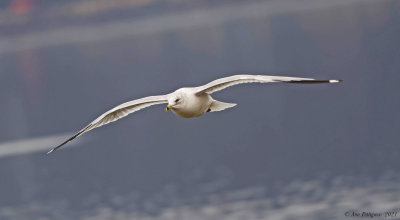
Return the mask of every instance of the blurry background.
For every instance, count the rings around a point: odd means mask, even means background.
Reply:
[[[0,219],[175,219],[343,219],[346,211],[382,212],[400,209],[400,171],[398,135],[400,129],[399,102],[400,66],[400,1],[392,0],[272,0],[194,1],[172,0],[2,0],[0,7]],[[198,86],[220,77],[243,73],[281,75],[345,80],[341,84],[303,85],[288,84],[250,85],[233,87],[215,94],[217,100],[239,103],[235,108],[187,120],[165,112],[163,105],[155,106],[88,133],[51,155],[44,155],[48,150],[107,110],[125,101],[150,95],[165,94],[183,86]]]

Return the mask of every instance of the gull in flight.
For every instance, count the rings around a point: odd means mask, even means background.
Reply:
[[[183,118],[189,118],[201,116],[207,112],[212,112],[221,111],[228,108],[234,107],[236,103],[227,103],[215,100],[211,96],[211,94],[234,85],[246,83],[266,83],[273,82],[296,83],[310,84],[313,83],[336,83],[341,81],[339,80],[318,80],[310,78],[287,77],[281,76],[255,75],[235,75],[227,77],[221,78],[210,82],[204,85],[197,87],[189,87],[181,88],[169,94],[154,96],[150,96],[130,101],[117,106],[101,115],[74,135],[59,145],[50,150],[47,154],[52,152],[69,142],[87,132],[93,129],[117,120],[139,110],[153,105],[167,103],[166,111],[170,110],[175,114]]]

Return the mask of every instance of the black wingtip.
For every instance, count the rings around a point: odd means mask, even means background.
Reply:
[[[82,130],[76,134],[68,139],[68,140],[65,141],[59,145],[55,147],[46,153],[47,155],[53,152],[67,143],[71,141],[83,133],[86,130]]]
[[[74,139],[77,135],[74,136],[65,141],[61,144],[53,148],[45,154],[47,154],[47,155],[53,152],[70,141]]]
[[[341,80],[294,80],[290,81],[282,81],[280,82],[291,83],[307,84],[311,84],[328,83],[338,83],[343,81]]]

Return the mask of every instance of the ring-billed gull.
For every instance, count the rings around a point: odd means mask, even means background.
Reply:
[[[199,87],[189,87],[181,88],[169,94],[165,95],[151,96],[127,102],[117,106],[101,115],[77,133],[59,145],[50,150],[47,155],[70,141],[78,137],[84,133],[101,126],[117,120],[128,115],[129,114],[153,105],[167,103],[166,111],[170,110],[177,115],[184,118],[190,118],[200,116],[207,112],[221,111],[228,108],[234,107],[237,104],[221,102],[213,99],[210,95],[214,92],[221,90],[234,85],[245,83],[263,83],[274,82],[297,83],[336,83],[341,81],[339,80],[318,80],[310,78],[287,77],[281,76],[255,75],[235,75],[218,79]]]

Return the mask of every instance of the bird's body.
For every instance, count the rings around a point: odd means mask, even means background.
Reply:
[[[48,152],[50,153],[72,140],[86,132],[124,117],[129,114],[144,108],[157,104],[168,103],[166,110],[170,109],[175,114],[183,118],[189,118],[202,116],[207,112],[221,111],[234,106],[237,104],[221,102],[213,99],[210,94],[234,85],[245,83],[252,83],[256,82],[261,83],[275,82],[298,83],[335,83],[340,81],[338,80],[317,80],[309,78],[288,77],[278,76],[256,75],[235,75],[232,76],[221,78],[199,87],[189,87],[181,88],[167,95],[151,96],[124,103],[108,111],[101,115],[73,136]]]
[[[180,107],[171,105],[171,111],[178,116],[185,118],[199,117],[205,113],[210,109],[211,104],[213,100],[211,96],[207,94],[203,94],[197,95],[193,92],[193,88],[181,88],[172,93],[167,103],[174,103],[178,97],[182,97],[178,100],[185,100]]]

